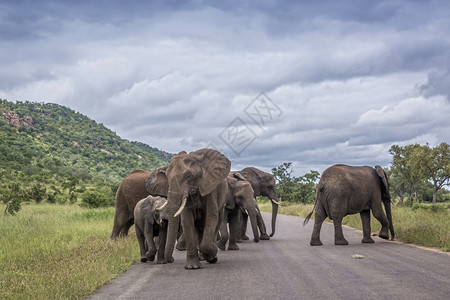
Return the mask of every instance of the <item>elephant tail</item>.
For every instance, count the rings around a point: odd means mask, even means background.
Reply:
[[[324,189],[323,186],[322,187],[318,187],[316,194],[316,197],[314,205],[311,212],[308,214],[303,223],[303,226],[305,226],[309,221],[312,215],[317,204],[318,200],[319,193],[323,192]]]
[[[308,214],[303,223],[303,226],[305,226],[309,221],[313,213],[314,209],[313,207],[313,210]]]
[[[311,212],[308,214],[303,223],[303,226],[305,226],[309,221],[313,213],[317,203],[317,197]]]

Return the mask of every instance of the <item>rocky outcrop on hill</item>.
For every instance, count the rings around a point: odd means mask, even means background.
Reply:
[[[21,117],[16,113],[15,112],[3,109],[0,109],[0,115],[4,118],[6,122],[14,126],[15,128],[19,128],[20,126],[27,127],[33,127],[33,121],[32,117],[26,115],[22,117]]]

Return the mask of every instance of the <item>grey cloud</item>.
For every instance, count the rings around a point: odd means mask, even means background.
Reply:
[[[0,97],[12,100],[48,101],[64,104],[104,124],[125,138],[144,142],[171,152],[190,151],[213,144],[230,156],[234,166],[256,165],[267,170],[286,161],[292,161],[298,170],[323,169],[328,164],[339,162],[354,164],[388,163],[390,157],[387,151],[390,144],[417,141],[437,142],[449,139],[448,104],[439,95],[450,96],[447,88],[450,46],[442,36],[448,36],[449,19],[445,12],[449,4],[444,1],[364,1],[234,1],[230,2],[180,1],[170,5],[167,1],[138,1],[131,4],[121,1],[17,1],[1,5],[0,35],[5,42],[0,50]],[[218,136],[234,118],[240,117],[251,126],[255,126],[243,110],[261,91],[265,91],[283,109],[283,117],[271,121],[265,129],[258,131],[258,137],[240,156],[236,156]],[[413,96],[419,99],[415,106],[408,102]]]
[[[446,96],[447,100],[450,101],[450,75],[449,68],[445,70],[433,71],[428,74],[427,83],[418,86],[418,90],[426,97],[431,97],[437,95],[442,95]]]

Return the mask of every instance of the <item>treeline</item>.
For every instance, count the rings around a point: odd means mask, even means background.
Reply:
[[[393,145],[388,152],[393,155],[392,165],[386,170],[389,174],[390,178],[390,191],[392,196],[397,196],[400,203],[404,202],[405,197],[409,198],[407,204],[411,205],[415,202],[430,202],[434,204],[438,202],[450,201],[450,192],[443,188],[450,184],[450,149],[448,144],[445,142],[436,147],[431,147],[427,144],[423,145],[416,144],[404,146]],[[302,176],[298,177],[293,176],[292,164],[289,162],[272,169],[272,173],[276,179],[278,192],[283,201],[287,201],[293,203],[313,203],[315,199],[317,182],[320,177],[319,172],[312,170]]]
[[[172,155],[142,143],[128,141],[119,137],[115,132],[81,114],[61,105],[48,103],[19,102],[15,103],[0,99],[0,200],[7,203],[13,199],[20,199],[24,201],[44,201],[55,203],[77,202],[78,198],[86,197],[86,203],[94,202],[95,198],[105,198],[96,200],[97,203],[107,202],[111,206],[114,202],[114,193],[121,180],[131,171],[135,169],[151,170],[157,167],[167,164]]]
[[[287,162],[275,168],[272,168],[272,173],[274,176],[277,183],[277,189],[279,200],[292,203],[314,203],[316,192],[316,184],[320,176],[318,171],[313,170],[299,177],[292,176],[293,171],[291,162]]]
[[[424,145],[415,144],[404,146],[393,145],[388,152],[393,155],[393,160],[389,171],[391,183],[391,189],[399,198],[399,202],[404,202],[405,195],[408,197],[410,203],[417,202],[431,202],[434,204],[438,201],[449,201],[450,197],[448,192],[442,188],[450,184],[450,151],[449,144],[442,142],[439,146],[431,147],[428,144]]]

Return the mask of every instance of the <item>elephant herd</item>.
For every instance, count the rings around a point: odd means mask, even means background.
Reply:
[[[190,153],[180,152],[172,158],[169,165],[156,169],[152,172],[140,170],[133,171],[123,181],[116,192],[116,210],[111,238],[127,235],[130,227],[135,224],[142,262],[153,261],[157,253],[157,263],[173,263],[173,253],[176,242],[178,249],[186,249],[186,260],[184,266],[187,270],[202,268],[201,259],[214,264],[217,260],[218,249],[225,250],[228,242],[228,250],[239,250],[238,243],[244,239],[250,239],[246,235],[247,223],[250,219],[254,242],[270,239],[274,234],[279,203],[274,176],[251,166],[240,171],[230,171],[231,163],[228,158],[218,151],[211,149],[201,149]],[[370,209],[383,226],[378,236],[388,239],[388,228],[393,240],[394,236],[390,206],[389,183],[387,175],[381,167],[354,167],[342,165],[336,165],[325,170],[318,184],[316,202],[313,210],[316,215],[310,245],[322,245],[320,238],[320,227],[327,216],[335,223],[335,244],[348,244],[342,233],[341,223],[344,216],[348,214],[360,213],[362,221],[364,238],[362,242],[373,243],[370,233]],[[272,204],[271,234],[268,235],[256,201],[256,196],[267,196]],[[311,216],[312,211],[305,220],[305,225]],[[385,206],[386,216],[382,208],[382,202]],[[156,244],[155,236],[160,236]]]

